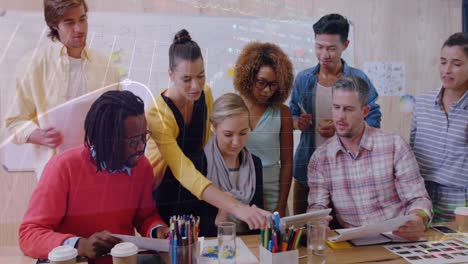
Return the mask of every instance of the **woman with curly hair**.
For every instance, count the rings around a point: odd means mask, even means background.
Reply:
[[[247,143],[247,148],[255,155],[261,159],[263,167],[263,180],[265,203],[265,209],[279,212],[281,216],[286,215],[286,206],[292,178],[293,144],[293,127],[292,118],[289,108],[283,104],[290,94],[294,78],[292,65],[286,54],[277,46],[271,43],[253,42],[244,47],[236,63],[234,78],[234,85],[245,101],[250,113],[250,126],[251,130]]]

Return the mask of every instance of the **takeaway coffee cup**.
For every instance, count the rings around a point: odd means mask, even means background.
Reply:
[[[133,243],[128,242],[125,242],[117,244],[112,248],[111,253],[113,261],[113,264],[135,264],[137,263],[137,259],[138,249]]]
[[[48,258],[52,264],[76,264],[76,258],[78,254],[76,249],[70,246],[69,246],[63,245],[65,246],[59,246],[50,251],[48,255]]]

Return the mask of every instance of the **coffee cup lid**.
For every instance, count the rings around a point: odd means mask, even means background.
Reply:
[[[111,255],[115,257],[125,257],[135,255],[138,253],[138,249],[133,243],[129,242],[123,242],[114,246],[111,251]]]
[[[455,210],[455,214],[464,215],[468,215],[468,207],[457,207]]]
[[[76,258],[78,254],[76,249],[72,247],[67,245],[62,245],[64,246],[59,246],[50,251],[48,255],[48,259],[52,261],[64,261]]]

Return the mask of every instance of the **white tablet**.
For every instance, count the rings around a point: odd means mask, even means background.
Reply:
[[[332,210],[333,209],[322,209],[324,210],[319,210],[307,213],[290,216],[284,217],[282,217],[280,221],[281,225],[285,228],[289,228],[291,226],[297,227],[301,227],[305,225],[308,222],[316,219],[323,218],[323,219],[328,215],[329,215]]]

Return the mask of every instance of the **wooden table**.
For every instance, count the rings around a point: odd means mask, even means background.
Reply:
[[[346,264],[355,263],[353,264],[362,263],[378,263],[393,264],[408,263],[407,261],[385,249],[382,245],[376,245],[372,246],[363,246],[344,249],[333,249],[327,246],[325,252],[326,264]],[[255,256],[259,259],[259,251],[260,237],[257,235],[253,235],[249,236],[242,236],[243,240]],[[463,237],[463,235],[444,235],[430,229],[423,236],[429,241],[435,241],[451,239],[459,237]],[[307,263],[307,251],[305,247],[299,247],[299,263]],[[334,236],[337,234],[333,231],[329,231],[328,236]]]
[[[355,247],[347,249],[332,249],[327,247],[325,251],[326,264],[334,264],[365,263],[394,264],[407,263],[404,259],[388,251],[380,245],[373,246],[369,246]],[[0,263],[17,264],[32,264],[36,262],[34,259],[24,256],[21,252],[18,247],[0,247]],[[259,259],[259,251],[260,237],[257,235],[251,235],[247,236],[240,236],[255,256]],[[462,236],[463,235],[443,235],[431,229],[425,232],[425,236],[429,241],[433,241],[450,239]],[[299,259],[299,263],[307,263],[307,253],[305,247],[299,247],[299,256],[305,256]],[[328,235],[336,235],[332,230]]]

